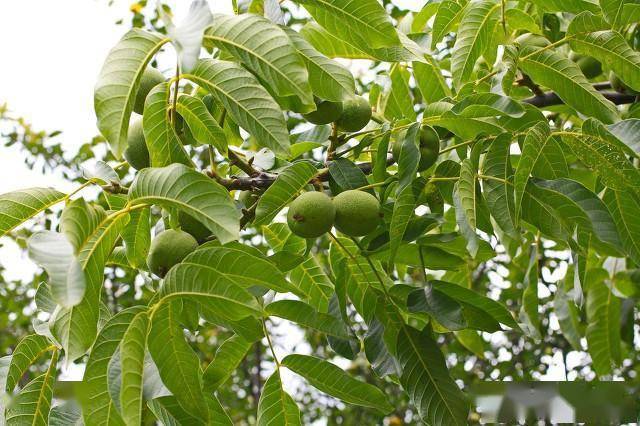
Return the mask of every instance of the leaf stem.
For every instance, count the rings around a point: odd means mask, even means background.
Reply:
[[[266,321],[263,317],[262,319],[262,323],[263,331],[265,336],[272,355],[277,369],[279,370],[281,365],[278,359],[268,330],[266,326]]]
[[[525,60],[529,58],[534,55],[561,45],[567,42],[573,38],[575,37],[573,36],[566,36],[561,39],[557,41],[539,49],[535,50],[532,52],[520,58],[520,60]]]

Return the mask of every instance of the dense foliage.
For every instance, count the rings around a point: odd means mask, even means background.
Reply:
[[[21,243],[45,273],[16,293],[16,283],[5,283],[0,295],[14,306],[4,329],[19,341],[0,362],[1,407],[6,424],[236,424],[306,424],[321,417],[340,424],[464,424],[477,418],[464,387],[483,379],[536,379],[547,369],[551,355],[561,353],[567,379],[622,378],[636,381],[639,368],[636,329],[640,255],[640,113],[636,102],[640,86],[640,4],[626,0],[430,1],[417,13],[373,0],[297,0],[292,3],[264,0],[234,5],[235,15],[210,14],[206,1],[195,0],[185,21],[175,26],[165,6],[145,20],[144,3],[135,4],[133,26],[107,56],[95,88],[95,110],[101,135],[66,165],[58,146],[42,147],[46,134],[34,134],[20,121],[6,143],[23,145],[28,162],[39,158],[75,177],[83,161],[94,158],[74,192],[37,187],[0,195],[0,233]],[[84,378],[70,387],[57,380],[59,368],[83,364]],[[176,50],[175,72],[162,74],[155,66],[160,50]],[[366,72],[354,77],[346,60],[363,58]],[[291,322],[305,330],[305,342],[290,343]],[[301,390],[293,397],[285,389],[297,379]],[[581,362],[569,368],[568,354],[584,355]],[[110,151],[96,160],[95,150],[105,143]]]

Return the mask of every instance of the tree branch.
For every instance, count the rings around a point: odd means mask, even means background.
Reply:
[[[548,92],[541,95],[537,95],[523,100],[522,102],[530,104],[537,107],[542,107],[565,104],[555,92]],[[629,104],[636,102],[636,95],[618,93],[616,92],[600,92],[605,98],[617,105]]]

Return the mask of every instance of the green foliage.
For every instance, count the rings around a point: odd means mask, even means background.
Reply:
[[[454,0],[428,2],[418,13],[372,0],[295,0],[300,9],[268,0],[237,6],[234,15],[215,15],[208,28],[174,28],[160,12],[135,12],[133,30],[127,32],[107,56],[95,88],[95,110],[101,135],[64,166],[85,182],[68,194],[42,187],[0,194],[0,235],[13,239],[42,268],[30,283],[0,285],[0,325],[15,331],[0,362],[1,408],[7,424],[73,424],[130,425],[145,424],[310,424],[322,419],[331,424],[468,424],[478,420],[466,392],[478,379],[540,379],[553,355],[579,351],[587,361],[567,372],[567,378],[638,378],[638,347],[631,327],[638,318],[640,247],[640,144],[636,91],[640,91],[636,4],[631,2]],[[201,42],[194,64],[165,79],[160,51],[169,42],[184,55],[186,34]],[[61,152],[41,142],[45,139],[26,128],[9,134],[7,145],[21,143],[36,161],[63,165]],[[58,356],[67,363],[86,362],[82,383],[66,394],[56,382]],[[305,346],[282,338],[292,339],[298,327],[304,330]],[[305,379],[294,390],[285,368]],[[331,58],[369,60],[359,68]],[[80,175],[79,164],[90,157],[97,161]],[[336,405],[321,394],[341,399],[346,405]],[[499,333],[500,347],[485,333]],[[615,76],[609,87],[601,74]]]

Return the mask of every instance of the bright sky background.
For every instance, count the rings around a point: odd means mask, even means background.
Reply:
[[[60,138],[65,149],[72,153],[98,133],[93,108],[93,87],[105,57],[126,30],[126,25],[115,26],[116,20],[130,17],[129,6],[133,1],[115,0],[113,6],[108,6],[108,0],[1,0],[0,8],[0,104],[6,102],[14,115],[24,117],[37,129],[46,131],[61,130]],[[42,175],[39,170],[28,170],[17,150],[3,148],[0,157],[0,169],[3,177],[0,181],[0,193],[33,186],[54,186],[62,190],[69,190],[70,186],[57,176]],[[0,252],[0,263],[6,268],[10,279],[22,278],[27,279],[33,275],[34,265],[5,237]],[[166,0],[175,12],[175,22],[179,22],[191,2],[187,0]],[[213,12],[231,13],[231,0],[210,0]],[[561,359],[554,359],[554,366],[545,379],[563,380]],[[399,6],[417,11],[424,0],[394,0]]]

